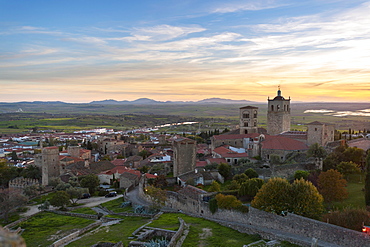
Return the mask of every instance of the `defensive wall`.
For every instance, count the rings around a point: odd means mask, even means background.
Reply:
[[[258,234],[265,238],[272,240],[286,240],[304,246],[310,246],[310,241],[314,238],[320,240],[318,246],[346,246],[357,247],[370,246],[370,236],[363,233],[323,222],[289,213],[285,216],[281,216],[263,211],[250,207],[248,213],[243,213],[239,211],[218,209],[213,215],[209,209],[209,203],[202,201],[201,196],[197,199],[175,192],[169,192],[167,195],[166,207],[197,217],[201,217],[210,220],[215,221],[232,228],[251,234]],[[149,200],[143,193],[141,195],[143,200]]]

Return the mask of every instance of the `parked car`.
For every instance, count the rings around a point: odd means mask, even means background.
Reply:
[[[88,193],[86,193],[82,194],[82,196],[78,199],[86,199],[91,197],[92,196]]]
[[[113,197],[117,196],[117,192],[113,191],[111,192],[109,192],[109,193],[104,196],[106,197]]]

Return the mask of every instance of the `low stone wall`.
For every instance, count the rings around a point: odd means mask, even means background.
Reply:
[[[166,246],[169,247],[174,247],[179,239],[182,235],[184,231],[186,223],[185,222],[182,218],[179,217],[180,226],[176,233],[173,235],[168,245]]]
[[[75,239],[79,236],[92,229],[101,225],[103,223],[100,221],[98,221],[91,224],[86,227],[79,230],[69,235],[64,237],[64,238],[58,240],[51,245],[49,246],[53,247],[57,247],[62,246],[69,242],[73,241]]]
[[[30,218],[40,213],[39,211],[38,213],[37,213],[33,215],[22,218],[9,224],[3,227],[9,229],[10,229],[19,224],[23,222],[28,220]]]
[[[78,217],[83,218],[96,220],[98,219],[98,215],[94,215],[79,213],[68,212],[55,210],[44,210],[45,212],[49,212],[53,213],[67,216]]]

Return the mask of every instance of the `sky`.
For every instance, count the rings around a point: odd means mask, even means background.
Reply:
[[[149,98],[160,101],[195,101],[213,97],[263,102],[276,95],[279,84],[284,97],[291,97],[292,101],[323,102],[370,102],[370,1],[352,0],[257,0],[252,1],[230,0],[183,0],[179,1],[157,0],[0,0],[0,102],[37,101],[59,101],[81,103],[107,99],[122,100],[134,100],[140,98]]]

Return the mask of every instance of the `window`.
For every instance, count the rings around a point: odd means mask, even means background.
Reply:
[[[254,111],[254,118],[257,118],[257,111]]]
[[[244,122],[244,127],[248,127],[248,122]]]
[[[277,111],[281,110],[280,109],[280,105],[277,105]]]
[[[271,105],[271,111],[274,111],[274,105]]]
[[[317,131],[317,128],[315,128],[315,131]]]
[[[227,162],[230,163],[231,161],[231,159],[227,159]]]
[[[243,113],[243,118],[249,118],[249,116],[250,118],[249,113]]]
[[[255,120],[254,125],[255,128],[257,126],[257,122]]]

